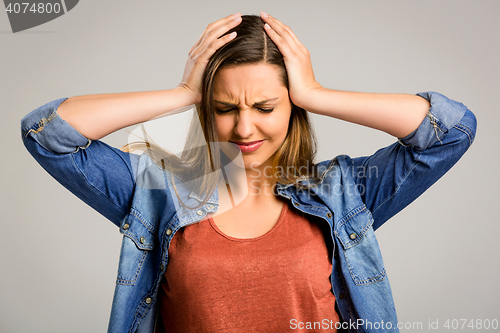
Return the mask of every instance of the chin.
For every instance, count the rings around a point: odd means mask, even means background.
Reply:
[[[245,157],[240,158],[242,159],[237,159],[232,161],[233,164],[243,169],[250,170],[260,168],[263,163],[262,162],[258,162],[254,160],[245,159]]]
[[[222,166],[231,165],[246,169],[246,164],[244,160],[243,155],[240,150],[234,147],[234,145],[226,142],[220,142],[221,162]]]

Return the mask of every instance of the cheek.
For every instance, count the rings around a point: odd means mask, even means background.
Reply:
[[[278,124],[276,127],[279,137],[284,140],[288,132],[289,123],[290,119],[291,112],[287,112],[289,113],[285,113],[277,120],[277,124]]]
[[[276,142],[280,142],[284,140],[287,134],[288,128],[289,117],[281,115],[276,117],[266,119],[261,121],[261,126],[264,130],[266,135],[271,138]]]
[[[285,119],[282,124],[280,128],[280,136],[283,141],[286,137],[288,133],[288,119]]]
[[[215,120],[216,122],[216,126],[218,134],[219,139],[221,139],[227,136],[227,125],[223,118],[219,118],[217,116]]]

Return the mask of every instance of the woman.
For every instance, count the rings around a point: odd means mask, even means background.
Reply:
[[[310,331],[344,329],[350,332],[398,332],[398,325],[390,288],[374,231],[422,193],[456,163],[474,140],[476,126],[475,117],[464,105],[432,92],[415,95],[354,93],[326,89],[315,81],[308,51],[286,25],[262,12],[261,17],[236,14],[210,24],[190,51],[182,83],[173,90],[85,96],[58,99],[35,110],[22,120],[23,140],[28,150],[42,166],[67,188],[116,224],[124,235],[116,287],[109,327],[110,332],[161,332],[277,332],[289,330]],[[179,159],[148,143],[146,153],[139,156],[110,147],[98,139],[119,129],[182,109],[196,103],[206,148],[197,149],[200,139],[195,136]],[[398,138],[397,142],[367,157],[353,158],[338,156],[333,160],[314,163],[314,140],[306,112],[325,115],[381,130]]]

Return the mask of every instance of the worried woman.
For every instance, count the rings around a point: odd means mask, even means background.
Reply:
[[[348,92],[325,88],[315,80],[309,53],[289,27],[271,16],[261,12],[260,16],[234,14],[210,24],[190,51],[181,84],[171,90],[79,96],[55,100],[33,111],[22,120],[22,133],[25,146],[40,164],[64,186],[119,227],[123,237],[117,281],[108,332],[266,332],[301,331],[398,332],[398,323],[390,287],[374,231],[414,200],[449,170],[469,148],[475,136],[476,122],[474,115],[463,105],[435,92],[426,92],[415,95]],[[308,113],[316,113],[383,131],[398,139],[370,156],[353,158],[343,155],[324,161],[315,161],[315,139]],[[177,156],[150,142],[129,145],[120,151],[99,140],[119,129],[187,109],[194,104],[200,131],[192,125],[183,153]]]

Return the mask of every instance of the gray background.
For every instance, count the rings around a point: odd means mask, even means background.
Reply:
[[[447,319],[500,319],[500,289],[498,285],[500,244],[497,239],[499,194],[498,157],[500,26],[500,1],[318,1],[159,1],[90,0],[81,2],[71,11],[52,22],[12,35],[5,11],[0,12],[0,98],[3,129],[0,133],[1,171],[0,224],[0,332],[101,332],[106,330],[114,288],[121,238],[117,228],[72,195],[40,168],[23,147],[20,136],[20,119],[33,109],[57,98],[86,94],[168,89],[176,86],[181,79],[187,53],[208,23],[235,12],[258,14],[262,9],[288,24],[311,53],[316,79],[324,86],[332,89],[374,92],[414,93],[431,90],[439,92],[468,106],[478,117],[478,133],[475,143],[458,164],[420,198],[395,217],[377,232],[401,322],[423,322],[425,332],[429,321],[439,320],[440,330]],[[320,145],[318,160],[329,159],[338,154],[366,155],[394,141],[388,134],[325,117],[312,116]],[[123,130],[107,137],[105,141],[115,146],[127,143],[127,132]],[[463,332],[484,330],[458,329]]]

